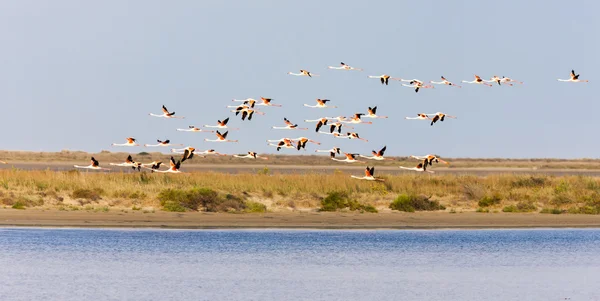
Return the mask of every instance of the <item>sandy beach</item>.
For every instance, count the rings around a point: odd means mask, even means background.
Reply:
[[[214,213],[202,213],[198,212],[176,213],[157,211],[153,213],[144,213],[140,211],[123,211],[100,212],[45,210],[30,209],[26,210],[0,209],[0,226],[55,227],[77,227],[170,228],[195,229],[212,228],[294,228],[383,229],[425,229],[448,228],[515,228],[538,227],[600,227],[600,217],[593,215],[580,215],[564,214],[558,215],[533,213],[529,214],[483,213],[468,212],[452,214],[445,212],[428,212],[406,213],[399,212],[372,214],[365,213],[335,212],[328,213],[322,212],[301,213],[297,212],[282,213],[248,214]]]

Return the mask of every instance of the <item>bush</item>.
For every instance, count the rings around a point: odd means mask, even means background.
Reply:
[[[501,210],[504,212],[519,212],[516,206],[514,205],[508,205],[510,206],[506,206]]]
[[[471,183],[473,184],[465,184],[463,187],[463,192],[467,200],[474,200],[481,199],[485,194],[485,189],[480,185],[476,183]]]
[[[573,203],[573,201],[566,195],[562,193],[554,196],[550,202],[553,205],[558,206],[562,206],[564,205]]]
[[[335,211],[347,208],[352,211],[356,211],[357,210],[369,212],[378,211],[373,207],[368,205],[364,205],[357,201],[350,198],[347,193],[343,192],[330,192],[321,202],[321,206],[320,211]]]
[[[479,200],[478,205],[481,207],[489,207],[491,206],[500,204],[502,198],[499,195],[495,194],[492,196],[485,196]]]
[[[256,202],[249,201],[245,203],[245,211],[251,213],[263,213],[267,212],[267,208],[266,205]]]
[[[512,205],[506,206],[501,210],[504,212],[511,212],[515,213],[522,212],[532,212],[536,210],[537,210],[537,208],[533,203],[529,202],[520,202],[515,205]]]
[[[24,210],[26,206],[25,205],[23,202],[19,201],[15,202],[12,206],[13,209],[19,209]]]
[[[409,212],[422,211],[426,211],[445,210],[444,206],[440,205],[438,201],[431,201],[429,197],[422,195],[418,196],[410,194],[402,194],[397,197],[389,206],[390,209],[395,210]]]
[[[77,189],[72,192],[71,197],[77,199],[83,199],[87,200],[96,201],[101,199],[101,195],[104,191],[100,188],[97,188],[93,189]]]
[[[543,208],[540,212],[540,213],[551,214],[560,214],[564,213],[564,211],[560,209],[556,208]]]
[[[513,187],[518,188],[525,187],[523,188],[543,187],[546,183],[546,178],[540,177],[535,177],[531,176],[527,178],[521,178],[513,181],[511,185]]]
[[[491,211],[487,208],[484,208],[481,207],[477,208],[476,212],[481,213],[488,213]]]

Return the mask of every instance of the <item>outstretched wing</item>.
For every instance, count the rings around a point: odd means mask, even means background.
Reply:
[[[165,105],[163,105],[162,108],[163,113],[168,114],[169,114],[169,112]]]

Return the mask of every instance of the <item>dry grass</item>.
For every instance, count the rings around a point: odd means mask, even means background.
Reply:
[[[574,160],[562,159],[513,159],[491,158],[487,159],[469,158],[444,158],[451,162],[450,168],[523,168],[546,169],[600,169],[600,159],[578,159]],[[77,163],[81,164],[87,162],[92,155],[106,166],[108,162],[122,162],[129,153],[104,151],[93,154],[81,151],[69,151],[65,150],[60,152],[37,152],[15,151],[0,151],[0,159],[9,162],[32,162],[47,163],[45,162]],[[269,155],[268,165],[306,165],[310,166],[327,165],[337,165],[325,154],[318,156],[309,151],[301,155]],[[241,160],[227,156],[211,156],[196,159],[189,164],[231,164],[242,165],[254,164],[258,162],[251,160]],[[146,162],[157,160],[167,161],[171,155],[158,152],[150,153],[132,153],[135,160]],[[415,165],[415,160],[404,157],[389,157],[396,160],[382,161],[378,162],[379,166]]]
[[[161,207],[158,196],[165,189],[183,189],[206,188],[214,190],[229,198],[264,204],[269,211],[295,210],[317,210],[326,196],[333,192],[343,192],[352,200],[362,205],[375,207],[380,211],[390,210],[389,204],[400,195],[425,196],[438,202],[451,212],[474,211],[482,206],[481,212],[502,211],[506,206],[514,206],[520,211],[539,211],[543,209],[558,209],[571,213],[600,213],[600,178],[580,176],[547,176],[497,175],[483,177],[455,175],[432,176],[420,174],[410,174],[385,177],[385,182],[370,182],[351,179],[348,174],[338,173],[332,175],[316,174],[279,174],[275,175],[261,174],[190,173],[174,175],[143,173],[102,173],[71,171],[65,172],[43,171],[1,170],[0,175],[0,206],[10,207],[17,203],[29,207],[61,208],[67,210],[109,208],[148,210]],[[517,212],[510,207],[504,212]]]

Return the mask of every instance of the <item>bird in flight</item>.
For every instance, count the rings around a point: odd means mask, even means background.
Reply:
[[[132,137],[128,137],[127,139],[126,137],[127,142],[122,144],[112,143],[112,146],[138,146],[140,145],[136,143],[136,139]]]
[[[467,81],[465,80],[461,81],[464,83],[473,84],[478,84],[485,85],[491,87],[492,87],[492,85],[488,83],[487,83],[483,80],[477,75],[474,75],[475,79],[472,81]]]
[[[172,118],[183,119],[186,117],[175,116],[175,112],[169,112],[167,108],[163,104],[162,108],[163,114],[157,114],[149,113],[150,116],[164,118]]]
[[[351,175],[352,178],[364,180],[375,181],[384,181],[383,179],[374,177],[375,167],[373,167],[369,168],[368,165],[365,170],[365,176],[361,177]]]
[[[99,162],[93,157],[91,157],[90,164],[91,165],[84,166],[74,165],[75,168],[85,169],[100,170],[111,170],[107,168],[103,168],[99,166]]]
[[[558,81],[567,82],[588,82],[588,80],[580,80],[579,78],[580,74],[576,74],[574,70],[572,70],[570,75],[570,79],[558,79]]]
[[[341,62],[339,67],[330,66],[328,67],[329,69],[342,70],[350,70],[363,71],[363,69],[361,68],[355,68],[348,65],[343,62]]]
[[[455,84],[449,81],[443,76],[441,76],[442,81],[438,82],[432,81],[429,82],[432,84],[440,84],[445,85],[452,86],[456,87],[461,88],[461,86]]]
[[[314,74],[306,70],[302,70],[301,68],[300,73],[298,73],[288,72],[289,75],[300,76],[307,76],[309,77],[318,76],[320,75]]]

